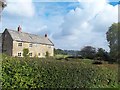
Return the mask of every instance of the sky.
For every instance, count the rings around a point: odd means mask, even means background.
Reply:
[[[68,0],[63,0],[65,1],[59,0],[7,0],[7,7],[3,10],[2,15],[0,26],[0,32],[3,32],[5,28],[16,30],[19,25],[21,26],[23,32],[26,32],[43,36],[44,34],[48,34],[48,36],[55,45],[55,48],[59,48],[67,50],[79,50],[85,46],[92,46],[98,48],[103,48],[108,51],[109,51],[108,43],[106,39],[106,31],[107,33],[109,27],[114,23],[118,22],[118,0]]]

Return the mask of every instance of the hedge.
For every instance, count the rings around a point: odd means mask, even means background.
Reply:
[[[118,80],[117,65],[106,64],[98,65],[89,64],[85,63],[81,60],[79,62],[75,61],[56,60],[53,58],[47,59],[29,58],[17,58],[9,57],[4,55],[3,57],[2,68],[2,87],[3,89],[10,88],[18,89],[19,88],[118,88]]]

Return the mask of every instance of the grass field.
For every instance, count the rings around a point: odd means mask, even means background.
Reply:
[[[67,61],[64,59],[58,60],[60,59],[52,58],[43,59],[33,58],[17,58],[9,57],[4,55],[3,57],[2,66],[2,87],[5,88],[118,88],[118,65],[116,64],[109,64],[106,62],[102,62],[105,64],[98,65],[92,64],[93,60],[85,59],[67,59]]]

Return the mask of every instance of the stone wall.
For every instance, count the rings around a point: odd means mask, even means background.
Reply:
[[[45,57],[47,50],[50,56],[52,56],[54,55],[54,46],[48,45],[38,44],[25,42],[13,41],[13,48],[12,52],[13,52],[12,56],[18,56],[18,53],[22,53],[23,55],[23,50],[24,48],[28,48],[29,49],[29,53],[32,53],[32,57],[36,57],[34,56],[41,57]],[[22,46],[18,46],[18,43],[22,43]],[[32,44],[32,47],[28,46],[31,44]],[[23,56],[22,55],[22,57],[23,57]]]
[[[13,41],[10,35],[7,30],[5,30],[2,35],[2,53],[4,53],[8,55],[12,56],[12,54],[13,42],[12,44]]]

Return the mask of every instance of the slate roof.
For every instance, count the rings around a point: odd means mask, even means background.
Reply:
[[[7,30],[11,36],[14,41],[18,41],[27,42],[34,43],[45,44],[54,46],[54,45],[50,40],[48,37],[41,36],[33,34],[23,32],[19,32],[14,30],[7,29]]]
[[[6,0],[0,0],[0,2],[6,2]]]

